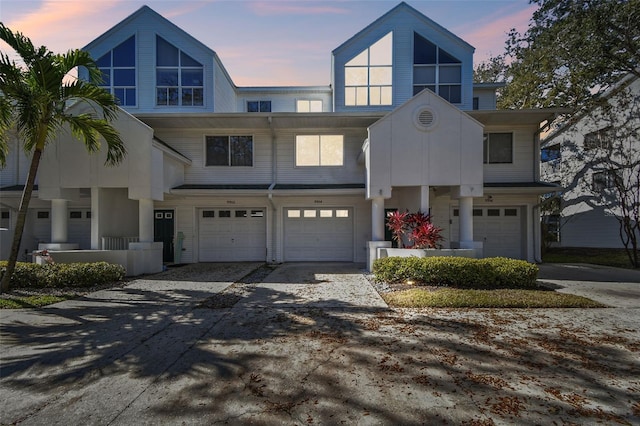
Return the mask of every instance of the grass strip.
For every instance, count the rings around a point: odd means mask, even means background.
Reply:
[[[384,294],[383,298],[391,307],[416,308],[430,307],[435,308],[601,308],[607,306],[584,297],[551,291],[502,289],[496,290],[475,290],[444,288],[434,290],[418,288]]]
[[[74,295],[34,295],[32,296],[0,297],[0,309],[11,309],[34,308],[41,307],[67,300],[74,298]]]

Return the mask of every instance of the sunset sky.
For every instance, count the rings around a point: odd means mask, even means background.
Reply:
[[[397,5],[400,1],[378,1],[336,0],[323,1],[291,0],[202,0],[198,1],[152,0],[0,0],[0,20],[11,29],[22,32],[38,45],[45,45],[56,53],[83,47],[145,4],[202,42],[218,54],[237,86],[251,86],[327,85],[330,81],[331,51],[379,17]],[[412,0],[407,3],[475,47],[475,63],[480,62],[491,55],[502,53],[507,32],[514,27],[521,31],[525,30],[535,8],[525,0]],[[2,52],[8,52],[6,44],[0,44]]]

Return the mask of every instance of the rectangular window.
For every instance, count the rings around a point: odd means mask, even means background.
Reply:
[[[317,210],[304,210],[303,212],[303,216],[306,218],[314,218],[317,216],[316,211]]]
[[[81,219],[82,217],[82,212],[80,211],[70,211],[69,214],[69,218],[72,219]]]
[[[483,216],[483,210],[481,209],[473,209],[472,214],[474,216]]]
[[[215,211],[213,210],[206,210],[202,211],[202,217],[205,218],[211,218],[215,217]]]
[[[338,209],[340,210],[336,210],[335,215],[338,218],[348,218],[349,216],[349,210],[343,209]]]
[[[517,216],[517,209],[505,209],[504,212],[504,216]]]
[[[248,101],[247,104],[247,112],[270,112],[272,111],[271,106],[271,101]]]
[[[156,106],[204,106],[204,66],[187,54],[160,37],[156,35]]]
[[[513,133],[490,133],[488,134],[484,134],[484,148],[483,159],[485,164],[513,163]]]
[[[264,217],[264,211],[262,210],[251,210],[251,217],[254,218],[259,218]]]
[[[231,216],[231,211],[229,210],[220,210],[218,213],[219,217],[222,218],[230,218]]]
[[[541,151],[541,162],[548,162],[556,160],[560,158],[560,144],[554,144],[554,145],[547,147],[543,148]]]
[[[621,179],[620,170],[605,170],[607,171],[594,172],[592,176],[592,190],[597,193],[607,189],[615,188],[616,184],[616,180]]]
[[[242,166],[249,167],[253,165],[253,145],[252,136],[206,136],[206,166]]]
[[[487,212],[487,216],[495,217],[496,216],[500,216],[500,209],[488,209]]]
[[[37,214],[37,219],[49,219],[49,212],[47,211],[38,211]]]
[[[247,211],[245,210],[236,210],[235,213],[235,217],[238,218],[246,218],[247,216]]]
[[[472,101],[473,101],[472,109],[475,110],[479,110],[479,97],[473,97]]]
[[[585,150],[589,150],[601,148],[602,149],[611,149],[613,136],[613,131],[611,127],[605,127],[607,128],[600,129],[594,132],[589,133],[584,136],[584,140],[583,144]]]
[[[320,217],[325,218],[329,218],[333,217],[333,210],[320,210]]]
[[[290,218],[299,218],[301,217],[300,210],[288,210],[287,213],[287,217]]]
[[[296,112],[302,113],[315,112],[322,112],[322,100],[296,100]]]
[[[296,135],[296,166],[342,166],[344,158],[343,147],[343,135]]]

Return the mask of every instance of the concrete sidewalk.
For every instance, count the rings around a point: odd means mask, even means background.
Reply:
[[[640,420],[640,308],[528,310],[389,310],[361,272],[361,264],[287,264],[253,280],[245,275],[259,265],[198,265],[133,282],[129,287],[44,309],[1,314],[0,422],[38,425],[135,424],[496,424],[605,423],[638,424]]]

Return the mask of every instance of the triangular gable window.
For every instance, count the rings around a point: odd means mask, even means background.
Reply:
[[[425,89],[429,89],[452,103],[461,103],[461,73],[462,69],[460,60],[437,46],[418,34],[414,32],[414,72],[413,79],[414,95]]]
[[[116,97],[120,105],[125,106],[134,106],[137,104],[136,99],[136,41],[135,36],[132,36],[99,58],[96,63],[102,73],[103,81],[98,84],[107,90]]]
[[[393,51],[393,33],[389,33],[361,52],[345,64],[345,106],[392,105],[392,73]]]
[[[204,102],[204,68],[202,64],[159,36],[156,36],[156,104],[160,106],[202,106]]]

